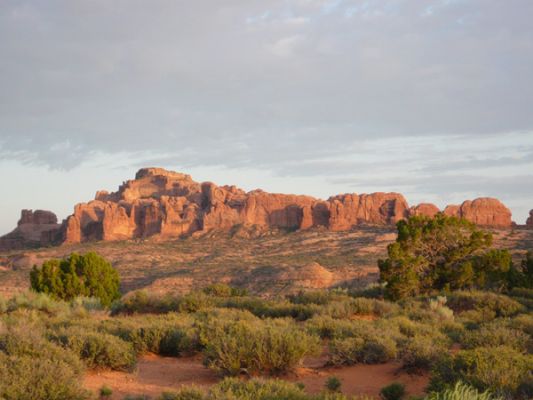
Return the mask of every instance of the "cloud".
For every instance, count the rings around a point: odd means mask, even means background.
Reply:
[[[428,187],[426,176],[482,176],[499,194],[503,177],[485,177],[482,170],[501,167],[509,177],[527,178],[521,169],[531,165],[533,126],[533,82],[530,72],[533,68],[533,2],[522,0],[431,0],[391,0],[371,1],[339,0],[195,1],[191,2],[120,0],[112,1],[65,0],[0,2],[0,158],[30,165],[45,166],[55,170],[72,170],[102,154],[116,157],[116,164],[168,163],[185,167],[260,168],[285,177],[321,176],[334,181],[360,176],[383,177],[383,183],[400,182],[397,171],[402,170],[419,193]],[[442,193],[460,189],[451,178],[432,188]]]

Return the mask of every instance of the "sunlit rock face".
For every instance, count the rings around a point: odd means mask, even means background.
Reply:
[[[390,225],[410,216],[417,215],[434,216],[439,210],[434,204],[424,203],[410,207],[404,197],[398,193],[344,194],[333,196],[326,200],[300,195],[268,193],[261,190],[246,192],[234,186],[219,186],[211,182],[197,183],[189,175],[157,168],[143,168],[137,172],[135,179],[124,182],[116,192],[98,191],[94,200],[76,205],[73,213],[60,226],[54,213],[39,210],[34,212],[24,210],[18,227],[11,233],[0,239],[4,247],[20,246],[31,241],[33,245],[76,243],[94,240],[114,241],[157,236],[163,238],[179,237],[216,230],[229,230],[237,226],[246,226],[261,230],[278,229],[298,230],[320,227],[335,231],[349,230],[361,224]],[[481,198],[471,201],[466,201],[459,206],[447,206],[443,213],[465,218],[479,225],[502,228],[511,226],[511,212],[497,199]]]

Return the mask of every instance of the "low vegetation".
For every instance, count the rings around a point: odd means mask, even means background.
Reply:
[[[118,299],[118,275],[106,261],[95,254],[73,255],[62,261],[50,260],[31,272],[32,291],[0,301],[0,400],[73,399],[95,398],[80,383],[86,370],[134,371],[139,357],[147,352],[173,357],[199,355],[207,367],[220,374],[220,382],[207,390],[187,387],[176,393],[163,393],[159,400],[347,400],[341,380],[330,376],[321,394],[310,396],[302,386],[284,380],[306,357],[322,355],[330,366],[391,363],[410,373],[425,373],[431,377],[425,400],[465,399],[470,400],[523,400],[533,398],[533,292],[528,282],[531,255],[516,269],[504,253],[490,248],[491,236],[460,220],[439,216],[432,220],[418,217],[398,224],[399,238],[389,249],[389,258],[380,263],[382,285],[355,292],[339,289],[295,293],[282,298],[265,299],[223,284],[217,284],[182,295],[175,294],[157,295],[142,291],[132,292]],[[380,392],[383,399],[409,399],[404,386],[390,381]],[[102,387],[99,394],[102,399],[111,397],[114,387]]]

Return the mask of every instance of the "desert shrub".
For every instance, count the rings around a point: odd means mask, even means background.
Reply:
[[[339,378],[335,376],[329,376],[325,383],[325,388],[330,391],[333,392],[339,392],[341,388],[342,384]]]
[[[227,378],[212,388],[208,397],[211,400],[308,400],[308,397],[302,389],[302,388],[295,384],[280,380],[272,380],[252,379],[247,381],[243,381],[235,378]]]
[[[481,326],[480,328],[465,332],[461,341],[462,346],[466,349],[470,349],[478,347],[488,347],[507,346],[521,352],[526,352],[528,348],[528,344],[530,340],[529,335],[521,331],[503,326],[501,321],[495,321],[489,324]]]
[[[337,291],[315,290],[302,290],[297,293],[287,296],[290,302],[296,304],[306,304],[325,305],[333,300],[337,300],[348,297],[347,295],[341,292]]]
[[[100,397],[106,399],[104,398],[108,398],[113,394],[113,390],[109,387],[105,385],[100,388],[99,393]]]
[[[92,297],[78,296],[71,301],[71,306],[74,308],[80,308],[89,312],[100,311],[104,310],[104,307],[101,302],[99,298]]]
[[[354,315],[369,315],[382,316],[395,313],[399,309],[397,305],[386,301],[374,299],[362,298],[352,298],[350,299],[333,301],[323,307],[320,313],[324,315],[328,315],[334,318],[344,319],[345,318],[349,318]]]
[[[447,341],[438,336],[420,335],[415,335],[401,342],[400,356],[402,361],[403,367],[409,370],[428,369],[444,355],[448,352]]]
[[[526,333],[531,336],[533,336],[533,315],[529,314],[522,314],[513,318],[510,322],[510,326],[515,329],[518,329]]]
[[[35,321],[17,316],[16,320],[11,319],[5,323],[0,335],[0,398],[8,400],[60,399],[71,400],[88,398],[88,393],[81,389],[80,381],[83,371],[83,366],[80,360],[71,352],[46,340],[42,333],[42,327]]]
[[[179,299],[178,304],[178,311],[188,313],[194,313],[198,311],[206,309],[215,305],[214,301],[211,297],[206,294],[202,292],[192,292]]]
[[[105,333],[93,331],[88,331],[81,327],[69,327],[50,334],[50,339],[77,354],[80,359],[82,359],[89,368],[107,368],[117,370],[127,371],[132,369],[136,362],[136,357],[132,345],[115,336]]]
[[[405,385],[395,382],[391,384],[382,388],[380,392],[380,395],[382,399],[387,400],[398,400],[402,399],[405,395]]]
[[[180,356],[181,354],[195,351],[199,349],[197,330],[193,326],[193,319],[186,315],[174,314],[170,313],[163,316],[155,316],[131,317],[116,319],[104,325],[103,329],[108,332],[118,336],[128,342],[132,343],[133,347],[138,354],[149,352],[170,356]]]
[[[6,299],[2,296],[0,296],[0,314],[7,312],[7,303]]]
[[[486,391],[481,393],[473,387],[465,384],[461,382],[457,382],[453,388],[446,389],[442,392],[438,393],[432,393],[427,396],[424,400],[503,400],[502,398],[497,396],[493,396],[489,391]]]
[[[286,301],[277,302],[269,301],[254,297],[233,297],[217,303],[217,307],[233,308],[241,310],[246,310],[258,317],[263,318],[285,318],[289,317],[299,321],[307,320],[317,313],[318,309],[318,306],[311,304],[296,304]]]
[[[465,326],[461,323],[456,321],[445,321],[440,324],[440,331],[443,333],[454,342],[459,342],[464,334],[466,330]]]
[[[464,318],[466,318],[465,312],[474,311],[485,313],[482,321],[489,321],[495,317],[507,317],[515,315],[525,309],[521,304],[507,296],[490,292],[470,291],[458,291],[450,294],[448,298],[448,306]]]
[[[193,387],[185,387],[176,392],[165,392],[160,395],[156,400],[203,400],[207,398],[203,391],[197,388]]]
[[[342,339],[338,339],[332,340],[329,344],[330,354],[329,363],[333,365],[352,365],[358,363],[372,364],[383,363],[395,358],[397,355],[397,349],[395,341],[387,337],[377,337],[366,339],[359,337],[350,337]]]
[[[4,400],[35,400],[39,399],[56,400],[82,400],[90,398],[90,394],[82,388],[80,374],[69,362],[61,358],[50,357],[49,353],[29,355],[6,355],[0,351],[0,398]]]
[[[455,356],[444,357],[437,362],[432,372],[432,376],[429,389],[433,391],[440,391],[449,388],[459,381],[463,381],[482,391],[487,390],[506,396],[513,396],[524,385],[531,381],[533,368],[533,356],[522,354],[511,348],[503,346],[488,348],[480,348],[459,351]]]
[[[306,321],[306,328],[310,333],[318,335],[322,338],[330,339],[337,338],[342,338],[350,336],[354,336],[354,332],[360,332],[363,330],[372,328],[372,324],[368,322],[357,323],[360,321],[352,321],[340,319],[335,319],[329,316],[319,315],[321,316],[316,316]]]
[[[67,315],[70,311],[70,306],[66,303],[62,301],[56,301],[46,294],[42,293],[24,292],[10,298],[7,303],[7,312],[13,312],[19,310],[34,310],[43,312],[49,315]]]
[[[353,289],[348,292],[349,296],[354,297],[363,297],[368,298],[379,299],[383,298],[384,294],[384,287],[379,284],[373,283],[361,289]]]
[[[76,375],[80,375],[83,370],[83,366],[78,357],[72,351],[67,351],[60,346],[46,340],[42,332],[42,328],[36,324],[22,319],[6,325],[0,335],[0,353],[15,357],[23,357],[25,356],[37,358],[41,357],[47,359],[63,363],[69,366]]]
[[[512,297],[518,297],[525,298],[533,300],[533,288],[513,288],[508,294]]]
[[[409,320],[411,319],[401,316],[390,320],[396,324],[401,334],[408,337],[412,337],[420,335],[433,336],[440,336],[444,341],[444,335],[440,333],[438,325]]]
[[[319,341],[318,337],[310,335],[299,329],[291,321],[277,319],[251,322],[243,320],[231,321],[212,321],[202,328],[200,339],[204,346],[205,364],[210,367],[224,374],[235,375],[245,371],[250,374],[257,373],[277,374],[286,372],[298,364],[305,355],[318,353],[319,349]]]
[[[53,298],[69,301],[78,296],[88,296],[98,298],[104,306],[109,306],[112,302],[120,297],[118,272],[103,258],[92,251],[84,255],[72,254],[66,259],[61,260],[53,259],[44,262],[40,269],[35,265],[30,274],[31,286],[34,291],[48,294]]]
[[[433,313],[437,315],[439,319],[444,320],[453,320],[453,310],[452,310],[446,306],[447,298],[443,296],[438,296],[433,299],[429,299],[429,308]]]
[[[216,283],[205,287],[202,291],[206,294],[210,296],[221,297],[239,297],[246,296],[248,293],[246,289],[232,287],[222,283]]]

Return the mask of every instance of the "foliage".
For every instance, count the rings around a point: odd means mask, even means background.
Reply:
[[[383,400],[398,400],[402,399],[405,395],[405,385],[396,382],[382,388],[380,394]]]
[[[211,320],[206,323],[201,331],[200,341],[205,347],[204,352],[206,365],[224,374],[234,375],[244,372],[248,373],[279,374],[284,373],[293,368],[308,354],[316,354],[319,349],[318,337],[312,336],[297,328],[292,322],[285,320],[246,321],[242,320],[231,321]]]
[[[325,383],[325,388],[330,391],[333,392],[339,392],[341,388],[342,384],[339,378],[335,376],[329,376]]]
[[[118,272],[103,258],[92,251],[84,255],[73,253],[66,259],[61,260],[53,259],[44,262],[40,269],[35,265],[30,274],[31,286],[34,291],[45,293],[56,299],[60,299],[69,301],[78,296],[86,296],[98,298],[103,306],[109,306],[112,302],[120,297]]]
[[[82,327],[72,327],[68,328],[64,328],[52,334],[50,339],[77,354],[80,359],[82,359],[89,368],[108,368],[114,370],[130,371],[136,364],[136,358],[132,345],[115,336],[105,333],[93,331],[88,331]]]
[[[247,381],[243,381],[235,378],[227,378],[213,388],[208,396],[209,400],[308,400],[308,396],[304,392],[298,385],[280,380],[272,380],[252,379]]]
[[[396,343],[390,338],[378,336],[370,339],[364,339],[360,337],[352,337],[332,340],[329,345],[330,351],[330,357],[329,362],[333,365],[352,365],[358,363],[373,364],[384,363],[396,357],[397,353]]]
[[[219,297],[239,297],[246,296],[248,293],[246,289],[237,288],[229,286],[225,284],[220,283],[216,283],[208,286],[203,289],[204,293],[210,296]]]
[[[385,295],[394,300],[442,289],[482,288],[503,285],[506,281],[508,272],[511,267],[511,257],[508,251],[490,249],[492,242],[492,235],[479,229],[471,222],[439,213],[433,218],[422,216],[416,216],[397,222],[398,236],[396,241],[387,247],[388,259],[378,261],[381,282],[386,284]]]
[[[81,364],[75,355],[45,340],[39,327],[29,321],[19,321],[8,324],[0,335],[0,398],[7,400],[38,400],[42,399],[59,400],[79,400],[86,399],[90,396],[85,390],[81,389],[80,382],[83,369]]]
[[[104,398],[108,398],[109,397],[113,394],[113,390],[109,387],[105,385],[101,387],[99,391],[100,397]]]
[[[488,391],[481,393],[474,388],[461,382],[457,382],[453,388],[447,389],[442,392],[438,393],[432,393],[427,396],[425,400],[502,400],[502,398],[493,395]]]
[[[479,328],[465,332],[461,341],[464,348],[469,349],[480,347],[488,347],[507,346],[521,352],[527,352],[528,346],[531,339],[528,334],[516,329],[505,327],[501,321],[495,321],[489,324],[484,325]]]
[[[441,359],[434,368],[430,384],[430,390],[438,391],[447,389],[458,381],[462,381],[473,386],[479,390],[487,390],[507,396],[514,396],[523,384],[531,383],[533,367],[533,356],[522,354],[511,348],[504,346],[497,347],[481,347],[470,350],[459,351],[455,356],[448,356]]]
[[[445,343],[437,338],[427,335],[416,335],[404,341],[400,354],[404,368],[411,370],[428,369],[438,361],[443,355],[447,353],[448,349]]]

